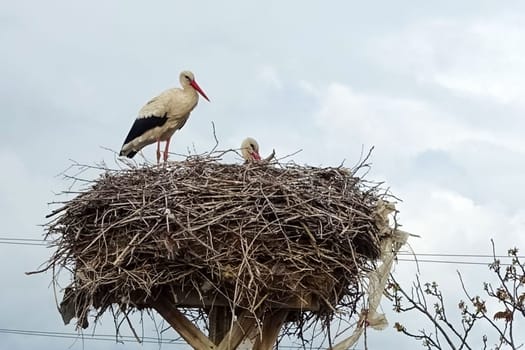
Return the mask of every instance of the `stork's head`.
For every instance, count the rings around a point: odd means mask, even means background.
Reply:
[[[261,159],[260,155],[259,154],[259,146],[256,140],[250,137],[248,137],[243,141],[241,145],[241,149],[242,155],[245,160],[249,162],[256,161],[260,161]]]
[[[204,92],[200,87],[195,80],[194,74],[190,71],[182,71],[180,74],[179,79],[181,84],[183,88],[190,87],[190,86],[194,89],[203,97],[208,101],[209,101],[209,99]]]

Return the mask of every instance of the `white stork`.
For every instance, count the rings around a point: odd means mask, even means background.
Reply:
[[[260,161],[261,157],[259,153],[259,146],[256,140],[250,137],[249,137],[245,139],[244,139],[241,145],[241,152],[243,157],[246,161],[247,162]]]
[[[182,88],[174,88],[166,90],[156,97],[152,99],[141,109],[126,138],[119,155],[131,158],[144,147],[157,141],[157,163],[160,163],[160,141],[166,141],[163,160],[167,162],[170,140],[175,131],[181,129],[186,122],[191,112],[198,103],[198,93],[202,95],[205,99],[209,101],[206,95],[196,82],[193,73],[189,71],[184,71],[180,73],[179,78]]]

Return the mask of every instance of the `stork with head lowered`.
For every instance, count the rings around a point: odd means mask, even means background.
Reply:
[[[250,137],[246,137],[248,138],[244,139],[241,145],[241,151],[242,155],[246,162],[250,162],[259,161],[261,160],[261,157],[259,153],[259,146],[256,140]]]

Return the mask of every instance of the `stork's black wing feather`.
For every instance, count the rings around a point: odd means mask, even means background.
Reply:
[[[167,119],[167,113],[163,116],[151,116],[147,117],[137,118],[133,124],[124,142],[125,145],[129,142],[142,135],[146,132],[156,127],[162,126],[166,123]]]

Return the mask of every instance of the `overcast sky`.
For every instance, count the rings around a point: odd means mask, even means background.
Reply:
[[[168,87],[178,86],[179,71],[190,68],[212,103],[201,100],[184,128],[172,138],[171,151],[183,153],[190,147],[204,152],[214,145],[210,124],[214,121],[222,148],[236,148],[246,135],[258,139],[264,157],[274,147],[279,157],[303,149],[292,160],[310,165],[337,166],[344,160],[349,167],[358,161],[361,151],[375,145],[369,179],[383,181],[403,202],[398,204],[402,228],[422,236],[409,242],[416,253],[490,254],[490,238],[494,238],[500,254],[514,246],[525,248],[525,185],[525,98],[525,3],[516,1],[448,1],[432,2],[400,1],[316,1],[123,1],[1,1],[0,5],[0,101],[2,120],[0,131],[0,217],[2,222],[0,238],[41,238],[44,216],[52,209],[47,204],[68,184],[56,175],[71,165],[70,159],[89,165],[104,160],[113,165],[113,154],[102,147],[118,151],[141,105]],[[22,273],[36,268],[52,253],[48,248],[0,244],[0,272],[3,281],[0,296],[0,328],[74,332],[74,326],[64,326],[55,307],[49,274],[27,277]],[[453,305],[462,297],[455,270],[463,271],[472,290],[479,290],[488,270],[483,266],[421,263],[422,275],[441,283]],[[7,349],[82,349],[82,341],[0,334],[0,344]],[[388,330],[368,333],[368,343],[378,348],[393,344],[415,348],[420,344]],[[135,343],[85,342],[84,347],[98,349],[140,348]],[[413,278],[414,264],[401,261],[395,269],[398,276],[408,282]],[[108,317],[95,331],[111,335],[113,325]],[[390,323],[411,321],[389,313]],[[143,151],[147,158],[154,161],[154,146]],[[155,335],[149,324],[145,334]],[[382,304],[388,313],[389,302]]]

